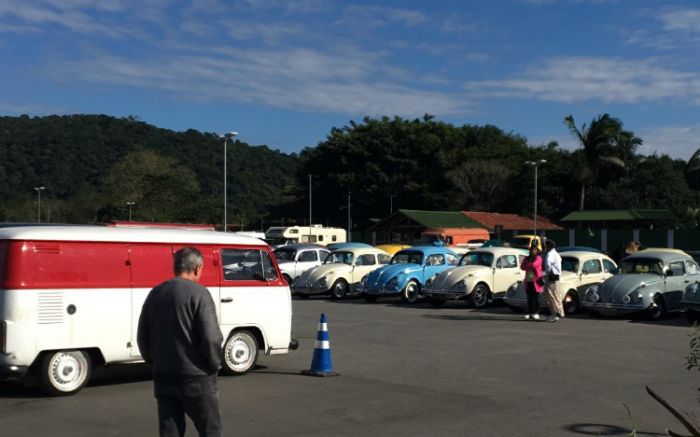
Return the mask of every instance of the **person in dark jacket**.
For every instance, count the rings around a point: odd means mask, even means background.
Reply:
[[[201,252],[195,248],[187,247],[177,251],[174,256],[174,269],[175,277],[157,286],[150,291],[143,305],[138,325],[137,340],[142,357],[153,368],[154,392],[158,404],[159,431],[161,436],[184,436],[186,425],[185,414],[191,418],[200,436],[222,436],[216,376],[221,366],[221,347],[223,339],[216,315],[214,302],[208,290],[198,283],[201,277],[204,263]]]

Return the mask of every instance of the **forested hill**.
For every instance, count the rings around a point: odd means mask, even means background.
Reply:
[[[37,217],[37,194],[33,187],[45,186],[42,192],[42,221],[79,223],[128,218],[127,202],[134,202],[133,215],[134,220],[181,221],[208,223],[221,223],[223,211],[223,141],[218,135],[191,130],[179,132],[158,128],[133,118],[119,118],[103,115],[82,115],[31,117],[25,115],[18,117],[0,117],[0,221],[35,221]],[[295,175],[299,158],[262,146],[250,146],[244,143],[228,141],[229,223],[257,223],[287,199],[282,196],[295,192]]]

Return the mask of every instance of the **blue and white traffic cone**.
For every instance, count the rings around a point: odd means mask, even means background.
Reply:
[[[332,370],[330,343],[327,322],[327,317],[325,313],[323,313],[320,318],[320,322],[318,328],[317,339],[315,345],[311,367],[310,369],[300,372],[305,375],[321,377],[328,376],[337,376],[338,374]]]

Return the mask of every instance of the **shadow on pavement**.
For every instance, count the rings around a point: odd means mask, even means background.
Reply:
[[[579,423],[565,426],[563,429],[576,434],[595,436],[628,436],[632,435],[632,430],[625,427],[614,425],[587,423]],[[667,434],[639,431],[637,430],[635,435],[642,436],[646,435],[649,436],[662,436]]]

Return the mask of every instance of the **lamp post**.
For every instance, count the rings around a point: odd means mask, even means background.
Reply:
[[[537,236],[537,220],[538,198],[538,169],[539,165],[545,164],[547,161],[543,159],[532,161],[526,161],[525,163],[530,166],[534,167],[534,213],[533,220],[534,218],[533,229],[533,234]]]
[[[348,200],[347,209],[347,224],[348,228],[347,233],[347,241],[350,242],[352,241],[351,230],[352,223],[351,220],[351,193],[349,190],[347,196]]]
[[[308,242],[311,243],[312,241],[312,187],[312,175],[310,174],[308,175],[309,193],[309,235]]]
[[[234,138],[238,136],[238,132],[232,131],[223,135],[224,139],[224,183],[224,213],[223,222],[224,232],[227,232],[227,141]]]
[[[393,213],[393,199],[395,196],[396,195],[392,194],[390,196],[389,194],[390,200],[390,215],[394,214]]]
[[[129,221],[132,221],[132,208],[135,204],[135,202],[126,202],[127,207],[128,205],[129,211]]]
[[[45,186],[40,186],[38,187],[34,187],[34,190],[38,191],[37,192],[38,197],[37,208],[37,223],[41,222],[40,218],[41,208],[41,191],[45,190]]]

